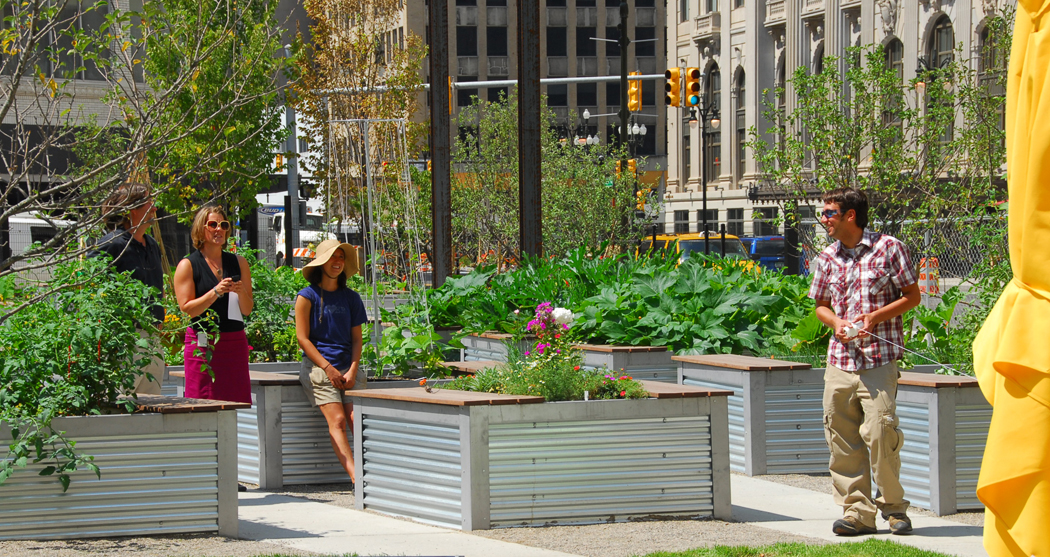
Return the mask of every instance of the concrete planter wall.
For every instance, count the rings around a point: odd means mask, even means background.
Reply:
[[[730,508],[726,392],[649,382],[647,386],[658,399],[545,403],[539,398],[437,390],[429,394],[421,388],[356,390],[355,455],[359,479],[356,488],[356,507],[465,530],[526,525],[593,523],[663,516],[730,518]]]
[[[680,364],[681,384],[731,390],[733,394],[728,400],[731,469],[749,475],[776,474],[823,473],[828,471],[829,453],[824,435],[822,402],[823,384],[823,370],[814,370],[807,364],[736,355],[704,355],[700,356],[673,356],[673,360]]]
[[[595,369],[605,367],[615,374],[626,374],[640,380],[649,380],[673,383],[678,383],[678,363],[671,360],[673,353],[664,347],[599,345],[579,344],[573,346],[584,352],[584,367]]]
[[[985,508],[976,497],[976,487],[993,408],[984,399],[976,378],[902,372],[897,394],[897,412],[904,437],[904,445],[901,451],[901,479],[908,499],[916,506],[929,509],[940,515],[952,514],[961,510],[977,510]]]
[[[36,540],[210,532],[230,537],[237,537],[237,485],[236,418],[234,410],[248,405],[179,399],[157,395],[140,395],[142,414],[55,418],[53,425],[77,443],[77,451],[93,456],[101,469],[101,480],[89,471],[74,472],[68,492],[63,493],[58,477],[37,475],[47,463],[33,464],[17,472],[0,489],[0,539],[31,539]],[[0,423],[0,437],[10,438],[10,429]]]

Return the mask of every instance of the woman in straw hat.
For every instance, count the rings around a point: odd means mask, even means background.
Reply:
[[[331,443],[340,462],[353,482],[355,478],[354,463],[346,433],[348,425],[352,427],[353,413],[352,399],[345,394],[346,390],[365,388],[365,375],[359,371],[362,351],[362,326],[368,319],[361,297],[346,285],[348,277],[357,273],[359,268],[356,250],[348,244],[333,239],[321,242],[316,249],[317,256],[301,270],[310,285],[299,292],[295,304],[295,318],[297,338],[304,353],[300,375],[300,381],[311,404],[319,407],[328,424]]]

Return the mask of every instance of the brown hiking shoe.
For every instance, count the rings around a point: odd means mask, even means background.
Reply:
[[[840,536],[854,536],[870,534],[877,534],[877,528],[866,526],[853,516],[848,516],[835,521],[833,525],[833,533]]]
[[[910,518],[904,513],[895,513],[887,516],[886,518],[889,523],[889,528],[892,534],[900,535],[909,534],[912,532],[912,524]]]

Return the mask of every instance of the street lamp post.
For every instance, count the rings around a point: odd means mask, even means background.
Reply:
[[[700,146],[702,159],[701,170],[702,205],[702,224],[705,256],[710,253],[708,238],[707,178],[707,169],[706,136],[707,122],[711,123],[712,129],[717,130],[721,124],[717,109],[705,93],[701,98],[701,104],[691,109],[690,122],[696,121],[699,114],[699,119],[701,134]]]

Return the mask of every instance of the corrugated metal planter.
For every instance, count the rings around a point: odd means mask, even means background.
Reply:
[[[929,509],[941,516],[959,511],[985,508],[976,497],[976,487],[993,408],[983,397],[975,378],[903,372],[898,388],[897,411],[904,437],[904,445],[901,452],[901,479],[907,497],[914,506]]]
[[[236,469],[237,465],[235,409],[248,405],[179,399],[157,395],[142,395],[139,399],[145,412],[137,414],[55,418],[52,425],[77,443],[77,450],[93,456],[101,469],[101,480],[88,470],[73,473],[68,491],[64,493],[56,476],[38,476],[45,462],[17,471],[0,489],[0,539],[31,539],[36,540],[213,532],[230,537],[238,536]],[[0,423],[0,437],[10,438],[10,429]]]
[[[262,369],[282,370],[291,366],[290,361],[277,364],[251,364],[250,376],[253,407],[237,411],[238,481],[256,484],[263,490],[278,490],[287,485],[337,483],[350,482],[331,446],[327,423],[319,409],[311,405],[304,392],[298,378],[299,362],[294,362],[295,374],[289,371],[272,373],[257,370]],[[370,384],[381,384],[388,388],[413,387],[419,385],[414,381],[382,381],[370,380]],[[172,372],[172,378],[179,386],[181,395],[184,383],[183,372]]]
[[[545,403],[539,398],[437,390],[430,394],[420,388],[355,390],[355,457],[360,476],[356,488],[356,507],[465,530],[518,526],[610,522],[661,517],[730,517],[726,392],[648,382],[647,387],[658,399]]]
[[[485,332],[487,333],[466,335],[461,341],[465,347],[462,351],[461,361],[495,361],[507,363],[508,359],[508,343],[513,342],[513,335],[493,332]],[[526,339],[518,342],[517,346],[521,352],[527,352],[536,342],[533,337],[527,337]]]
[[[640,380],[649,380],[673,383],[678,383],[678,363],[672,360],[673,353],[664,347],[603,345],[578,344],[573,346],[584,353],[584,367],[593,369],[604,367],[617,374],[624,373]]]
[[[768,474],[826,473],[828,469],[829,451],[824,437],[822,400],[823,386],[823,370],[814,370],[807,364],[736,355],[673,356],[680,365],[681,383],[688,385],[733,390],[733,396],[729,397],[729,432],[732,470],[752,476]]]

